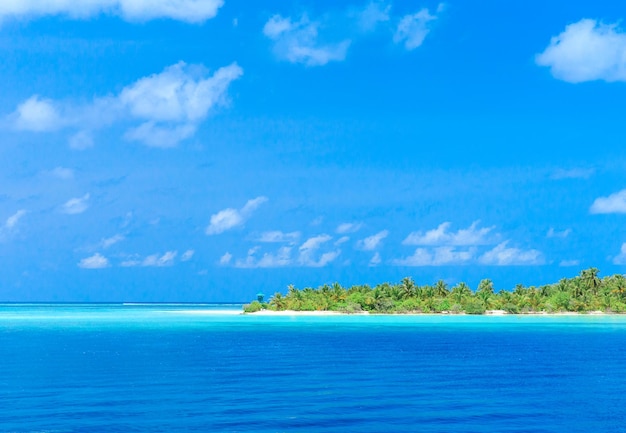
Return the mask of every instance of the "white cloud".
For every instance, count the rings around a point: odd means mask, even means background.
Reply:
[[[578,266],[580,265],[580,261],[578,260],[562,260],[559,264],[559,266],[564,267],[569,267]]]
[[[67,103],[60,110],[57,103],[34,96],[18,106],[9,119],[17,129],[41,132],[57,129],[68,129],[74,131],[69,140],[70,147],[80,150],[93,146],[92,131],[117,123],[131,124],[123,136],[128,140],[140,142],[149,146],[165,148],[172,147],[194,135],[200,123],[206,119],[214,110],[228,104],[227,90],[231,83],[241,77],[243,71],[236,63],[220,68],[212,75],[208,75],[204,68],[180,62],[166,68],[162,72],[145,77],[126,87],[116,96],[95,99],[91,105],[77,106]]]
[[[48,132],[63,128],[63,122],[53,102],[47,99],[40,99],[39,95],[34,95],[19,105],[14,113],[11,117],[16,129],[37,132]]]
[[[62,212],[68,214],[79,214],[85,212],[89,206],[88,203],[91,194],[85,194],[84,196],[77,198],[73,198],[67,201],[62,207]]]
[[[268,231],[263,233],[255,240],[263,243],[293,243],[297,242],[300,237],[300,232],[291,232],[287,233],[280,231]]]
[[[192,23],[200,23],[214,17],[224,2],[223,0],[1,0],[0,5],[0,20],[4,17],[33,17],[51,15],[64,15],[76,19],[87,19],[100,14],[114,15],[119,16],[128,21],[144,21],[165,18]]]
[[[565,30],[557,36],[551,38],[550,43],[543,53],[536,55],[536,63],[541,66],[549,67],[552,75],[556,78],[567,82],[574,83],[597,80],[603,80],[608,82],[621,81],[626,81],[626,34],[615,24],[605,24],[592,19],[584,19],[566,26]]]
[[[376,252],[369,262],[369,266],[372,267],[378,266],[382,261],[381,256],[379,252]]]
[[[207,78],[202,78],[195,69],[181,62],[166,68],[163,72],[143,78],[122,90],[119,96],[119,101],[135,118],[145,120],[145,122],[127,132],[125,137],[130,140],[141,141],[148,145],[158,147],[172,147],[195,133],[197,124],[208,116],[211,109],[225,105],[227,101],[226,92],[231,82],[239,78],[244,71],[236,64],[218,69],[213,75]]]
[[[389,232],[388,230],[384,230],[376,234],[358,241],[357,244],[357,249],[365,251],[372,251],[376,249],[384,239],[388,236]]]
[[[405,48],[408,50],[413,50],[421,46],[431,29],[431,22],[439,18],[435,15],[431,15],[428,9],[425,8],[414,14],[405,15],[400,21],[396,29],[393,40],[396,44],[403,43]],[[440,6],[436,12],[440,12],[444,9]]]
[[[377,27],[379,23],[390,21],[390,15],[391,5],[387,5],[382,2],[376,1],[371,1],[358,15],[359,26],[365,31],[372,31]]]
[[[275,253],[265,253],[261,258],[257,259],[256,254],[259,248],[254,248],[249,251],[245,260],[238,260],[235,264],[236,267],[243,268],[271,268],[289,266],[292,262],[291,255],[292,247],[282,247]]]
[[[113,236],[108,238],[106,238],[101,240],[100,245],[101,248],[106,249],[117,243],[118,243],[124,240],[125,238],[122,234],[117,234]]]
[[[613,194],[612,194],[607,197],[600,197],[595,200],[590,208],[590,213],[595,214],[625,213],[626,213],[626,189],[625,189]]]
[[[339,250],[328,251],[318,256],[318,252],[321,248],[321,247],[332,239],[332,237],[328,235],[324,234],[308,238],[299,248],[298,262],[303,266],[316,267],[322,267],[332,262],[339,256],[341,251]]]
[[[5,223],[4,227],[9,230],[13,229],[18,223],[23,216],[27,213],[26,210],[22,209],[23,210],[19,210],[14,214],[8,217]]]
[[[82,259],[78,264],[79,267],[86,269],[99,269],[106,268],[110,266],[109,260],[105,257],[98,253],[93,255],[93,256]]]
[[[148,267],[159,267],[170,266],[174,264],[174,261],[177,255],[177,251],[168,251],[162,255],[154,254],[146,257],[141,264],[141,266]]]
[[[486,265],[506,266],[511,265],[539,265],[544,264],[544,260],[540,251],[534,249],[528,250],[523,250],[516,248],[507,248],[507,241],[506,241],[499,244],[492,249],[484,253],[479,259],[479,263]]]
[[[226,265],[230,263],[233,257],[231,253],[227,252],[222,256],[220,257],[219,264],[222,265]]]
[[[186,250],[181,257],[181,261],[184,262],[188,261],[192,259],[195,253],[195,251],[193,250]]]
[[[362,228],[364,224],[360,223],[341,223],[336,229],[336,233],[341,234],[352,233],[356,232]]]
[[[439,266],[457,264],[465,264],[474,258],[475,251],[473,248],[466,251],[458,251],[451,247],[438,247],[433,249],[423,248],[417,248],[412,256],[407,257],[403,259],[395,259],[392,263],[399,266],[412,266],[416,267],[421,266]]]
[[[297,21],[293,22],[291,18],[285,18],[278,14],[271,17],[264,26],[263,34],[274,42],[274,52],[279,59],[286,60],[292,63],[302,63],[308,66],[321,66],[333,61],[344,61],[351,42],[350,40],[344,40],[340,42],[324,44],[318,41],[318,30],[321,23],[310,21],[305,14]]]
[[[546,237],[551,238],[564,238],[568,237],[571,232],[571,229],[567,229],[560,231],[555,231],[555,229],[551,227],[548,231],[546,235]]]
[[[52,170],[49,173],[53,176],[63,180],[68,180],[73,179],[74,175],[74,171],[72,169],[61,167],[57,167]]]
[[[261,196],[250,200],[240,210],[229,208],[222,210],[211,216],[209,225],[205,231],[207,235],[216,235],[233,228],[242,225],[260,205],[267,201],[266,197]]]
[[[620,252],[618,255],[613,258],[613,263],[617,265],[626,265],[626,243],[623,243],[621,247]]]
[[[459,246],[482,245],[493,243],[493,237],[488,236],[495,227],[478,228],[479,221],[475,221],[466,229],[461,229],[456,232],[449,232],[448,230],[451,224],[447,222],[442,223],[435,229],[424,232],[414,232],[409,234],[407,238],[403,241],[403,245],[444,245]]]

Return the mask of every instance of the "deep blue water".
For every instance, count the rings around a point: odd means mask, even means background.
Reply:
[[[276,317],[188,314],[186,310],[213,309],[209,306],[15,305],[0,307],[0,432],[213,432],[345,431],[350,432],[626,432],[626,317],[603,316],[547,317],[395,316]]]

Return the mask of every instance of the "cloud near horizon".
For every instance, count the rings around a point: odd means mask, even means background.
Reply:
[[[224,0],[88,0],[3,0],[0,4],[0,20],[8,18],[29,18],[60,15],[75,19],[89,19],[101,14],[118,16],[127,21],[140,22],[163,18],[192,23],[201,23],[216,16],[219,9],[224,4]]]
[[[478,228],[480,221],[474,221],[468,228],[459,230],[455,232],[448,231],[452,223],[443,221],[436,229],[432,229],[425,232],[420,231],[410,233],[402,243],[405,245],[423,245],[436,246],[440,245],[459,246],[471,246],[492,244],[497,236],[489,236],[495,227],[490,227]]]
[[[272,252],[266,252],[260,255],[261,247],[256,246],[249,249],[245,258],[232,261],[233,255],[227,252],[219,259],[219,264],[223,266],[230,265],[240,268],[271,268],[292,266],[295,267],[323,267],[331,263],[337,259],[341,253],[341,249],[331,248],[329,242],[334,238],[325,234],[310,237],[303,242],[297,249],[291,246],[283,246]]]
[[[235,63],[218,69],[212,75],[208,75],[203,66],[180,62],[165,68],[162,72],[141,78],[134,83],[125,87],[117,96],[97,98],[90,104],[83,106],[78,106],[65,102],[58,102],[35,95],[22,102],[7,119],[17,131],[44,132],[67,130],[73,132],[68,141],[71,148],[82,150],[93,146],[93,132],[120,123],[128,127],[123,137],[130,141],[138,141],[148,146],[164,148],[174,147],[184,140],[194,135],[199,125],[216,109],[228,105],[227,91],[230,84],[242,76],[243,70]]]
[[[535,249],[525,250],[509,247],[507,247],[509,241],[504,241],[485,253],[479,258],[478,262],[485,265],[503,266],[524,265],[542,265],[546,263],[541,252]]]
[[[210,222],[205,231],[206,235],[215,235],[220,234],[235,227],[243,225],[252,214],[259,206],[268,201],[267,197],[261,196],[250,200],[239,210],[232,208],[224,209],[214,214],[210,218]]]
[[[549,67],[553,78],[572,83],[579,83],[588,81],[601,80],[609,82],[626,81],[626,34],[617,24],[605,24],[593,19],[583,19],[577,22],[567,25],[564,31],[557,36],[551,38],[550,42],[544,51],[536,56],[536,65]]]
[[[383,230],[374,235],[365,238],[357,242],[357,249],[364,251],[372,251],[376,249],[389,234],[389,230]]]
[[[396,259],[392,261],[392,264],[399,266],[417,267],[424,266],[460,265],[469,263],[474,257],[476,249],[472,248],[468,250],[457,250],[453,247],[445,246],[447,247],[438,247],[433,249],[423,248],[417,248],[412,256],[407,257],[403,259]]]

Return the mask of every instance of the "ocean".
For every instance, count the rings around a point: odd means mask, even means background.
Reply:
[[[0,305],[0,432],[362,432],[626,432],[626,316],[265,316],[225,314],[242,308],[237,305]]]

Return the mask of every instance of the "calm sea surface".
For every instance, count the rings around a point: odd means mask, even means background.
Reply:
[[[236,306],[184,305],[0,305],[0,432],[232,432],[333,431],[360,432],[626,432],[626,317],[601,316],[553,317],[391,316],[285,317],[227,315],[217,310],[241,308]]]

